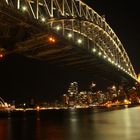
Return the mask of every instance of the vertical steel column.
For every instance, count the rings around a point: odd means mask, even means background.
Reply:
[[[64,5],[65,0],[62,0],[62,13],[64,17],[65,15],[65,3]]]
[[[55,0],[51,0],[51,18],[53,18],[54,17],[53,12],[53,1]]]
[[[17,0],[17,9],[20,9],[20,0]]]
[[[73,24],[74,20],[72,18],[71,23],[72,35],[73,43],[75,41],[74,38],[74,22]]]
[[[73,0],[71,0],[72,2],[71,1],[71,6],[72,16],[74,16],[74,9],[73,4]]]
[[[7,2],[5,3],[9,4],[8,0],[1,0],[3,4],[4,3]]]
[[[35,6],[36,10],[35,8],[35,14],[37,20],[39,17],[39,0],[35,0]]]

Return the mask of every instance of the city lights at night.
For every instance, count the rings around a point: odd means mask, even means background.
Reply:
[[[54,37],[49,37],[48,40],[50,43],[55,43],[56,41]]]
[[[0,91],[0,140],[75,140],[114,140],[138,140],[140,137],[139,131],[140,127],[139,123],[140,121],[140,58],[139,52],[140,52],[139,42],[140,22],[139,5],[138,1],[125,1],[119,0],[115,1],[109,0],[105,1],[95,0],[7,0],[1,0],[0,3]]]
[[[140,74],[138,74],[138,80],[140,83]]]

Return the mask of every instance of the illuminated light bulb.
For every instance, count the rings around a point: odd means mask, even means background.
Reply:
[[[39,105],[38,107],[37,105],[36,110],[39,111],[40,109]]]
[[[0,54],[0,58],[3,58],[3,54]]]
[[[96,49],[94,48],[91,50],[94,52],[96,52]]]
[[[56,41],[54,37],[49,37],[48,40],[50,43],[55,43]]]
[[[116,62],[112,61],[110,62],[113,64]]]
[[[60,30],[60,26],[57,26],[56,29],[58,32]]]
[[[46,20],[43,16],[41,19],[42,22],[45,22]]]
[[[103,54],[100,52],[97,54],[100,56]]]
[[[83,42],[81,41],[83,40],[79,39],[76,41],[80,44]]]
[[[22,11],[26,11],[27,9],[26,5],[25,7],[24,5],[22,8]]]
[[[111,60],[112,59],[108,58],[108,61],[111,62]]]
[[[70,34],[69,32],[68,37],[71,38],[72,36],[71,32]]]

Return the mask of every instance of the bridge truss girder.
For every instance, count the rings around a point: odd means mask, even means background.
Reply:
[[[134,79],[137,79],[137,77],[134,70],[129,58],[121,42],[117,36],[111,28],[107,23],[104,17],[102,17],[99,15],[91,8],[80,0],[2,0],[6,2],[2,5],[7,4],[9,7],[17,9],[20,11],[25,12],[33,18],[40,21],[41,22],[43,22],[47,29],[50,29],[56,32],[56,34],[60,35],[61,36],[67,40],[73,42],[73,43],[81,46],[81,47],[85,48],[89,51],[97,54],[103,59],[104,59],[122,71],[127,74]],[[78,43],[78,38],[79,40],[79,45]]]

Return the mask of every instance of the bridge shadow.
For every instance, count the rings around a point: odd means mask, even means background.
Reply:
[[[69,69],[65,69],[65,70],[59,67],[52,65],[45,61],[40,61],[35,59],[31,59],[20,55],[14,54],[15,55],[10,55],[1,62],[0,61],[1,75],[0,85],[1,91],[1,96],[5,99],[15,100],[15,99],[23,102],[23,100],[30,100],[33,98],[37,100],[53,100],[62,98],[63,94],[67,93],[68,88],[70,83],[74,81],[77,81],[79,85],[79,90],[89,90],[89,85],[90,85],[92,81],[96,82],[101,84],[97,84],[97,88],[102,88],[109,84],[111,84],[111,81],[106,80],[100,77],[100,78],[95,76],[94,78],[89,76],[87,73],[85,73],[78,71],[73,71]]]

